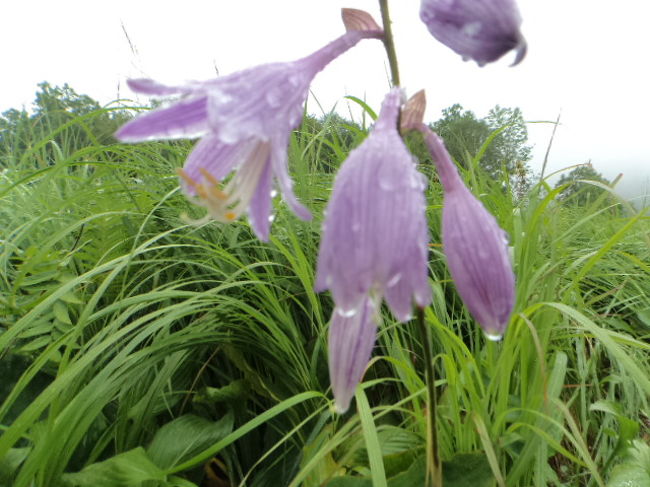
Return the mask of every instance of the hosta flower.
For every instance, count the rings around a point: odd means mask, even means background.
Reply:
[[[444,192],[444,200],[442,218],[442,242],[451,276],[462,299],[472,315],[484,330],[489,339],[498,339],[503,335],[513,310],[515,298],[515,280],[509,253],[507,237],[495,219],[464,184],[440,137],[429,129],[421,120],[424,109],[424,92],[420,92],[408,102],[402,120],[402,128],[407,129],[417,129],[423,133],[425,142],[433,157]]]
[[[167,86],[148,79],[129,80],[129,85],[133,91],[154,96],[180,95],[180,99],[168,106],[151,111],[124,125],[116,134],[119,140],[129,142],[165,139],[202,137],[189,156],[184,167],[179,173],[184,192],[208,211],[207,217],[223,222],[232,221],[248,210],[254,232],[263,240],[268,239],[273,181],[277,182],[285,200],[299,218],[310,219],[310,213],[297,199],[293,191],[287,165],[287,148],[291,132],[301,121],[310,83],[316,74],[335,58],[365,38],[381,38],[383,33],[370,15],[360,10],[344,9],[342,14],[347,32],[326,46],[310,55],[297,61],[262,65],[205,82],[194,82],[179,86]],[[235,173],[223,184],[224,180],[234,169]]]
[[[424,307],[431,301],[431,290],[428,282],[427,251],[428,233],[425,215],[424,181],[397,130],[397,121],[402,101],[402,91],[394,88],[386,97],[372,132],[360,147],[352,151],[337,175],[324,220],[315,287],[317,291],[329,289],[332,293],[336,308],[330,332],[339,335],[344,317],[357,328],[367,330],[370,326],[360,316],[369,316],[369,299],[376,308],[384,297],[394,315],[401,321],[410,319],[413,303]],[[330,369],[338,410],[347,410],[347,403],[360,379],[359,363],[339,358],[354,356],[366,365],[374,339],[374,333],[364,332],[353,338],[331,340],[340,345],[334,350],[330,347]]]
[[[526,44],[520,32],[521,18],[514,0],[421,0],[420,17],[435,38],[466,59],[473,59],[481,66],[498,59],[511,50],[517,49],[516,64],[522,60],[526,51]]]
[[[338,413],[344,413],[348,408],[355,391],[356,386],[361,380],[371,356],[376,338],[377,329],[380,318],[377,309],[377,305],[371,298],[366,297],[360,306],[358,312],[348,315],[336,309],[333,314],[330,327],[328,344],[329,352],[329,367],[331,384],[335,400],[335,407]]]

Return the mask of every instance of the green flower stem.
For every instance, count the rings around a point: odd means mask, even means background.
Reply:
[[[432,358],[431,341],[430,331],[425,322],[423,308],[417,308],[417,313],[416,322],[417,322],[422,341],[425,371],[425,379],[427,387],[428,417],[428,422],[429,430],[427,436],[428,473],[431,473],[431,487],[442,487],[442,468],[439,457],[437,437],[436,407],[437,401],[435,387],[435,377]]]
[[[382,17],[382,21],[384,33],[384,44],[387,54],[390,67],[392,83],[393,86],[400,86],[400,81],[397,57],[392,33],[391,22],[388,7],[388,0],[379,0],[380,8]]]

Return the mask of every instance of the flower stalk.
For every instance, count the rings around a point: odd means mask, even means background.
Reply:
[[[388,6],[388,0],[379,0],[384,34],[383,42],[386,50],[390,68],[392,85],[393,87],[401,85],[400,80],[397,57],[392,33],[392,29]]]
[[[435,386],[435,374],[433,365],[431,343],[431,336],[430,331],[425,322],[424,315],[424,308],[418,307],[416,313],[416,322],[418,326],[418,331],[422,338],[422,348],[424,358],[425,380],[427,387],[427,420],[428,424],[427,439],[427,478],[431,479],[430,485],[433,487],[442,487],[442,467],[440,462],[437,437],[437,400]]]

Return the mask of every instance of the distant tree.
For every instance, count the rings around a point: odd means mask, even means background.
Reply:
[[[431,125],[432,129],[442,137],[451,155],[458,164],[466,165],[468,160],[476,156],[490,136],[497,131],[480,160],[480,167],[495,179],[500,179],[501,170],[505,168],[510,174],[521,173],[522,167],[528,172],[526,163],[531,159],[531,147],[527,145],[527,131],[520,108],[507,108],[496,106],[490,110],[487,117],[480,119],[471,111],[463,109],[462,105],[456,104],[444,110],[442,118]]]
[[[51,85],[47,82],[43,82],[38,85],[39,89],[36,94],[31,111],[12,109],[4,112],[0,117],[0,165],[5,166],[14,165],[26,151],[41,141],[49,139],[54,142],[66,153],[94,144],[107,144],[114,141],[112,135],[119,126],[131,116],[122,111],[114,112],[102,111],[99,102],[86,95],[79,94],[66,83],[61,87]],[[51,163],[53,156],[51,146],[43,149],[41,164]],[[88,117],[82,121],[78,118],[93,113],[97,115]],[[67,123],[67,128],[59,130]]]
[[[602,176],[599,172],[594,169],[591,163],[578,166],[574,169],[560,178],[555,187],[557,188],[566,184],[570,184],[559,195],[560,200],[566,203],[581,206],[585,206],[594,201],[603,194],[606,190],[598,186],[580,181],[582,180],[593,181],[606,184],[610,182]]]

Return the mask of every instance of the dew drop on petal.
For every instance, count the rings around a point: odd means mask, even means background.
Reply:
[[[496,342],[501,340],[503,336],[504,335],[498,334],[493,334],[485,333],[486,338],[491,341]]]
[[[270,196],[271,198],[275,198],[276,197],[278,193],[277,190],[273,189],[272,191],[271,189]]]
[[[470,22],[463,25],[462,29],[462,33],[467,36],[470,37],[474,37],[481,31],[482,27],[482,23],[478,21],[474,22]]]
[[[398,284],[402,277],[402,275],[401,273],[397,273],[389,279],[386,285],[389,289],[390,288]]]
[[[275,219],[275,215],[273,214],[271,214],[270,216],[269,214],[268,221],[272,223]]]
[[[301,86],[305,82],[305,78],[303,74],[301,73],[296,73],[289,76],[289,83],[294,86],[297,87]]]
[[[337,308],[337,313],[341,316],[345,318],[350,318],[356,315],[358,311],[355,307],[349,310],[345,310],[341,308]]]
[[[283,98],[281,93],[276,89],[270,89],[266,94],[266,101],[271,107],[276,108],[280,106],[283,102]]]
[[[384,178],[380,178],[379,182],[379,186],[381,190],[387,191],[391,191],[395,189],[394,181]]]

